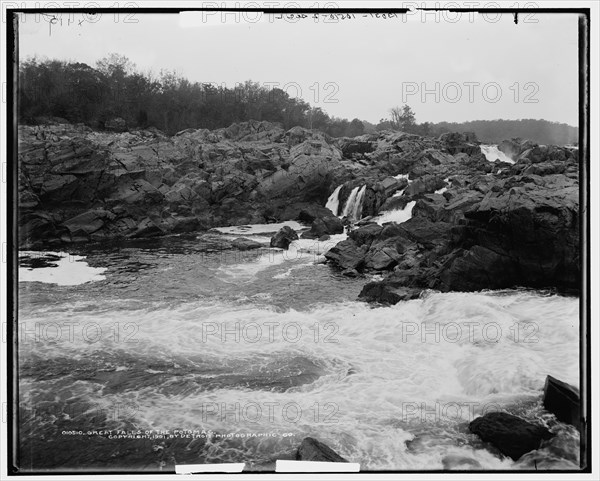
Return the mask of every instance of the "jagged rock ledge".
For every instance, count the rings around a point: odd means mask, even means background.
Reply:
[[[406,172],[413,181],[401,196],[389,199],[383,208],[392,200],[402,207],[409,202],[415,202],[411,219],[400,224],[390,223],[380,226],[364,218],[346,240],[338,244],[326,254],[330,264],[342,270],[352,269],[362,273],[377,273],[385,275],[384,280],[365,284],[360,296],[362,300],[392,304],[417,297],[425,290],[454,291],[472,291],[518,287],[549,288],[572,294],[578,293],[580,288],[580,226],[578,164],[578,153],[574,149],[552,146],[538,146],[527,142],[528,149],[522,152],[517,149],[518,158],[514,164],[502,163],[490,173],[487,168],[494,163],[482,165],[473,158],[451,156],[445,152],[438,152],[439,163],[429,168],[429,174],[418,176],[423,171],[420,158]],[[439,190],[437,179],[446,178],[445,188]]]

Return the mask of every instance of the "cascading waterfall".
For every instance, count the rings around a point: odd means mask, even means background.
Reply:
[[[343,185],[343,184],[336,187],[336,188],[333,192],[328,199],[325,207],[329,209],[333,212],[333,214],[337,216],[338,215],[339,205],[339,193]]]
[[[360,215],[362,210],[362,204],[366,188],[366,184],[361,187],[355,187],[352,191],[346,202],[342,215],[344,217],[350,217],[350,219],[355,221],[360,219]]]
[[[481,151],[485,156],[488,161],[493,162],[497,160],[508,163],[513,164],[516,162],[498,149],[497,145],[481,145],[480,147]]]
[[[366,189],[366,185],[364,185],[360,190],[357,196],[357,197],[352,213],[352,219],[358,221],[362,216],[362,206]]]
[[[360,189],[359,187],[355,187],[350,194],[346,201],[342,214],[343,218],[344,217],[348,216],[352,211],[354,203],[355,203],[357,194]]]

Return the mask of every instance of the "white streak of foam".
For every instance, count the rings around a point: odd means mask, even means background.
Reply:
[[[51,252],[21,251],[20,256],[38,257],[42,257],[50,255],[60,257],[60,259],[50,261],[57,267],[47,267],[33,268],[19,267],[19,281],[24,282],[35,282],[52,283],[64,286],[72,286],[105,279],[104,272],[108,269],[102,268],[90,267],[87,262],[84,262],[85,256],[70,255],[64,252]]]
[[[386,211],[382,213],[374,219],[379,225],[389,222],[395,222],[399,224],[408,221],[412,216],[412,210],[416,203],[416,201],[411,201],[402,209],[390,211]]]
[[[263,224],[257,224],[237,226],[219,227],[214,228],[214,230],[225,234],[240,235],[252,235],[272,233],[278,232],[282,227],[287,226],[295,230],[300,230],[306,227],[295,221],[286,221],[281,223]]]
[[[339,193],[343,185],[343,184],[337,187],[329,197],[325,207],[329,209],[333,212],[333,214],[337,216],[338,215],[339,207]]]
[[[481,151],[485,156],[488,161],[493,162],[497,160],[508,163],[513,164],[516,162],[498,149],[497,145],[481,145],[480,147]]]

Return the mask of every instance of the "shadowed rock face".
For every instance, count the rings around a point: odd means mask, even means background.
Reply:
[[[527,452],[538,449],[543,441],[551,438],[552,434],[545,427],[532,424],[518,417],[506,413],[498,412],[494,412],[485,415],[474,420],[469,424],[469,428],[473,433],[478,435],[483,441],[489,442],[493,445],[503,454],[510,457],[516,461]]]
[[[284,226],[272,237],[270,242],[270,246],[284,249],[288,249],[291,242],[299,238],[296,232],[288,226]]]
[[[338,179],[347,180],[351,174],[340,162],[342,154],[329,138],[320,132],[297,128],[286,132],[274,123],[250,121],[213,131],[189,129],[169,138],[155,130],[124,132],[97,132],[80,125],[57,124],[19,127],[19,172],[20,244],[24,247],[38,247],[125,237],[142,237],[206,229],[217,226],[267,222],[280,219],[285,207],[293,203],[324,204]]]
[[[580,394],[578,389],[551,376],[547,376],[544,389],[544,395],[543,400],[544,408],[555,415],[557,419],[563,422],[571,424],[578,428],[581,428],[581,409]]]
[[[309,437],[303,439],[301,444],[297,451],[296,459],[306,461],[337,462],[343,462],[347,463],[348,461],[339,455],[328,446],[313,438]]]

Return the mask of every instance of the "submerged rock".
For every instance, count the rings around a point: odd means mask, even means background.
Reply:
[[[572,425],[578,428],[581,428],[581,406],[579,390],[576,388],[553,377],[548,375],[545,382],[544,391],[543,403],[546,410],[553,413],[558,420]]]
[[[271,238],[270,245],[272,247],[281,248],[287,250],[291,242],[299,239],[298,235],[293,229],[288,226],[284,226]]]
[[[253,240],[240,237],[235,239],[231,242],[233,247],[241,251],[256,249],[263,247],[261,243]]]
[[[359,299],[369,302],[377,302],[383,304],[395,304],[399,302],[418,298],[423,290],[424,289],[418,288],[395,286],[389,284],[378,282],[372,282],[365,285],[358,296]]]
[[[308,461],[335,462],[342,462],[347,463],[348,461],[335,452],[335,451],[323,443],[311,437],[308,437],[303,439],[303,440],[297,451],[296,458],[297,460]]]
[[[442,460],[442,465],[444,469],[449,470],[467,470],[482,469],[481,464],[476,460],[470,457],[457,455],[457,454],[446,455]]]
[[[493,412],[487,414],[472,421],[469,425],[470,431],[479,436],[483,441],[491,443],[494,446],[503,454],[510,457],[516,461],[523,455],[528,452],[538,449],[543,441],[549,439],[554,435],[543,426],[533,424],[519,417],[503,412]]]

